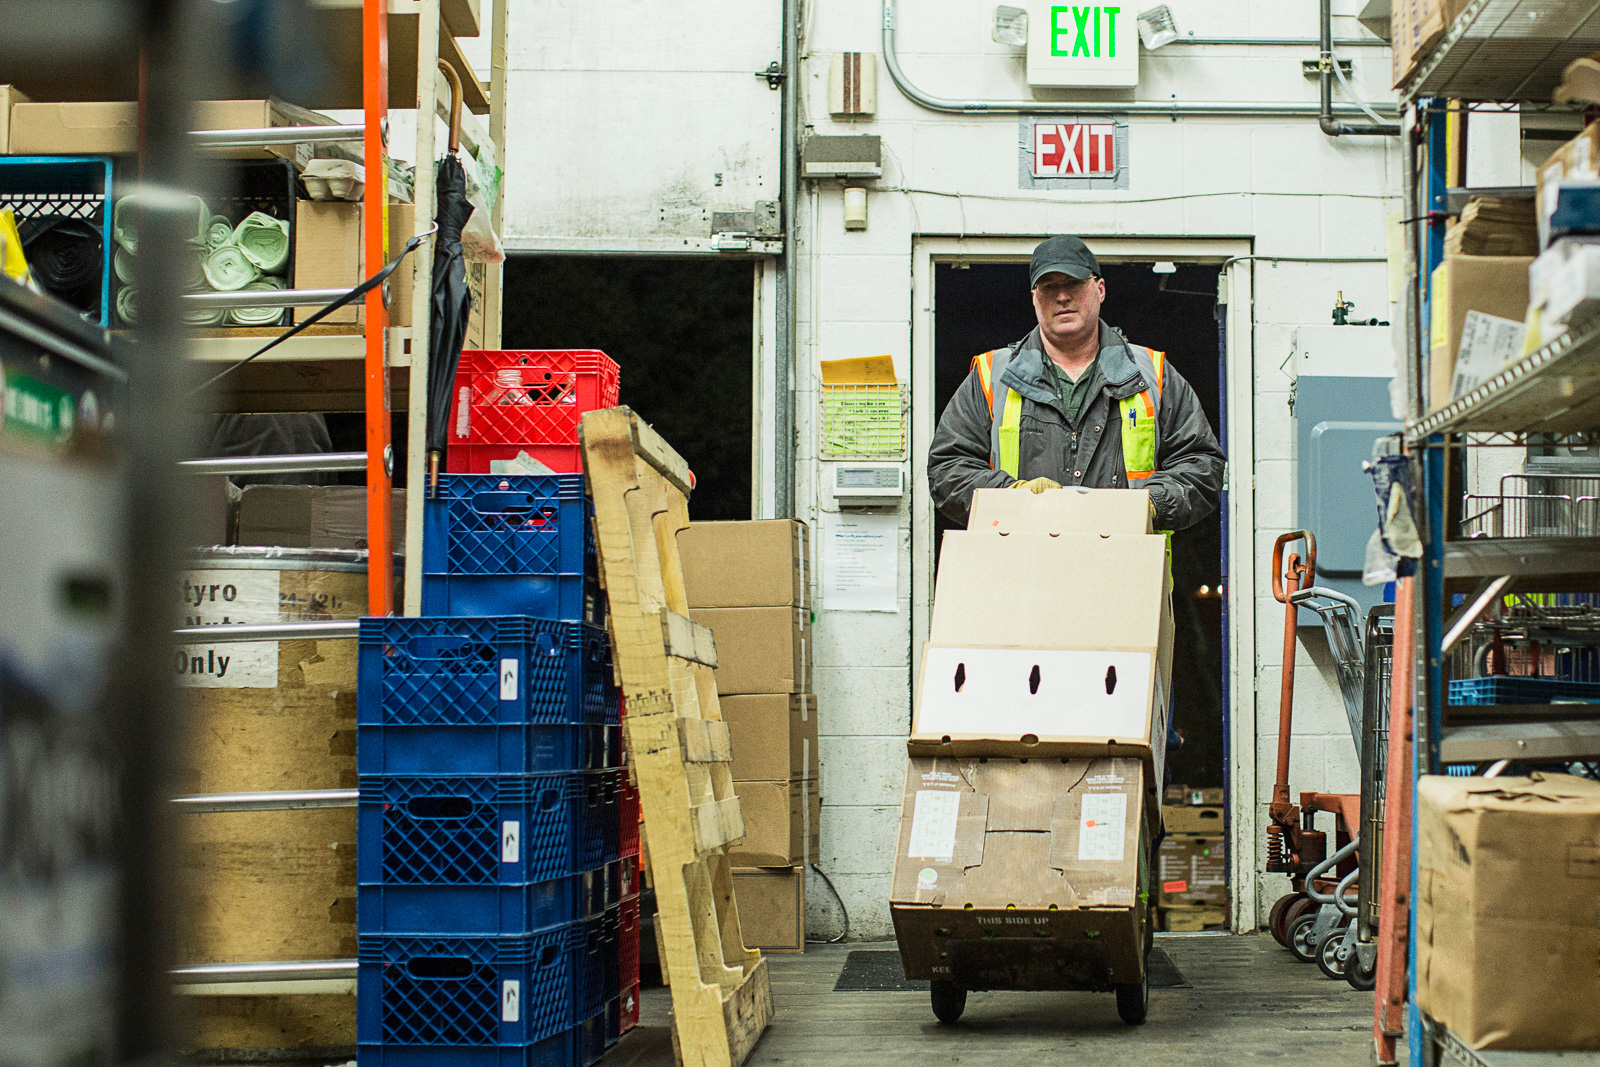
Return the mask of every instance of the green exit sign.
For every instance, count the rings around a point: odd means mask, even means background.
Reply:
[[[1029,6],[1028,79],[1031,86],[1131,86],[1137,84],[1139,43],[1135,11],[1128,6],[1100,4],[1063,4],[1034,0]]]

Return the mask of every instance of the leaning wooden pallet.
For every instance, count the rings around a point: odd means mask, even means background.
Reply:
[[[676,538],[688,524],[686,497],[693,479],[684,460],[629,408],[619,407],[586,413],[580,432],[594,506],[600,568],[606,591],[614,659],[627,705],[625,735],[649,839],[648,864],[656,892],[663,973],[672,988],[674,1046],[679,1062],[690,1067],[735,1067],[747,1058],[773,1014],[768,973],[760,952],[744,948],[726,846],[743,839],[744,825],[731,774],[728,727],[721,720],[714,677],[715,653],[710,630],[689,620]]]

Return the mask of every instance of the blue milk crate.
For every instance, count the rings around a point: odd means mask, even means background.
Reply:
[[[582,624],[510,616],[482,618],[372,617],[361,619],[358,655],[358,773],[531,773],[601,766],[612,758],[613,738],[602,738],[603,752],[593,752],[594,736],[547,727],[615,725],[619,720],[608,641],[605,632]]]
[[[441,475],[424,503],[423,613],[434,615],[531,615],[577,621],[603,622],[603,599],[599,592],[590,520],[592,509],[586,496],[583,475],[457,475]]]
[[[1496,676],[1453,680],[1449,684],[1449,703],[1459,705],[1546,704],[1557,700],[1592,702],[1600,701],[1600,683],[1567,681],[1553,678],[1517,677]]]
[[[357,1060],[359,1067],[589,1067],[600,1060],[611,1041],[609,1016],[601,1015],[526,1046],[411,1047],[364,1043],[358,1046]]]
[[[496,886],[528,884],[593,870],[617,859],[616,817],[619,808],[620,770],[559,775],[442,777],[385,776],[361,779],[358,816],[357,882],[368,885],[455,886]]]
[[[619,908],[613,907],[600,914],[569,926],[568,949],[571,955],[572,1010],[575,1018],[585,1018],[605,1011],[607,1004],[619,995],[620,961],[619,957],[620,913]]]
[[[569,927],[520,937],[474,938],[438,938],[399,936],[358,936],[357,1043],[439,1050],[453,1046],[520,1047],[560,1033],[573,1026],[570,991],[572,979]]]
[[[357,888],[357,930],[359,935],[420,935],[505,936],[521,935],[564,926],[601,914],[617,903],[620,861],[589,871],[533,883],[493,884],[420,884],[362,883]]]
[[[91,232],[99,237],[99,263],[93,268],[93,276],[68,291],[54,291],[35,273],[35,279],[46,291],[68,303],[99,327],[110,325],[113,239],[112,234],[113,160],[105,156],[0,156],[0,210],[8,208],[13,211],[25,252],[32,263],[40,252],[35,242],[57,240],[50,232],[66,225],[79,228],[84,244]]]

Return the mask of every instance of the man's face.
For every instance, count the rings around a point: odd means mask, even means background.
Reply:
[[[1040,330],[1053,339],[1077,339],[1091,332],[1098,332],[1100,308],[1106,292],[1103,279],[1096,277],[1075,279],[1056,271],[1042,276],[1032,291],[1032,297]]]

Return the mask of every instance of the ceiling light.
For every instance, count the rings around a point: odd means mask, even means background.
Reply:
[[[1152,270],[1155,274],[1175,274],[1177,270],[1176,263],[1166,261],[1153,263]]]
[[[1140,38],[1145,48],[1152,50],[1158,49],[1178,39],[1179,35],[1173,16],[1167,4],[1162,4],[1140,13],[1137,17]]]

